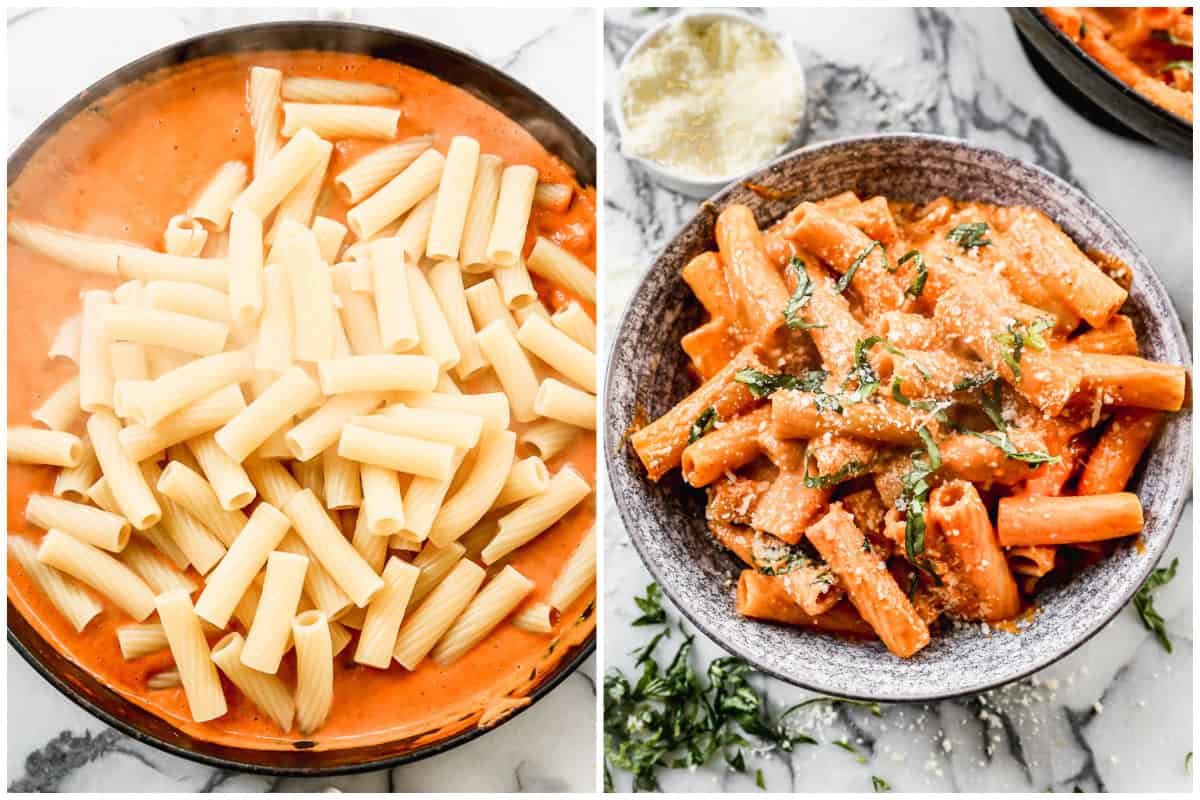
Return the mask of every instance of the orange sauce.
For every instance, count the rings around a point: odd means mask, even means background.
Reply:
[[[403,92],[399,138],[430,132],[443,153],[453,135],[468,134],[507,162],[534,165],[544,181],[574,183],[574,173],[517,124],[477,98],[426,73],[399,64],[357,55],[308,52],[268,52],[201,59],[167,70],[99,99],[67,124],[38,150],[9,190],[9,214],[74,231],[123,239],[159,249],[168,218],[180,212],[223,162],[234,159],[252,162],[253,140],[246,104],[246,78],[251,65],[274,66],[288,75],[341,78],[396,86]],[[394,664],[387,671],[364,667],[352,662],[353,642],[336,659],[333,709],[327,722],[304,748],[333,749],[407,739],[414,745],[437,740],[478,724],[485,711],[521,702],[595,626],[594,589],[586,592],[557,622],[552,636],[530,634],[505,623],[456,663],[442,669],[427,658],[413,674]],[[228,714],[204,725],[192,722],[182,688],[150,691],[146,678],[171,665],[168,651],[127,662],[121,657],[115,630],[132,620],[103,597],[104,611],[78,635],[13,559],[9,560],[8,599],[46,640],[118,693],[195,737],[227,745],[265,749],[292,749],[302,739],[297,733],[283,734],[227,681]],[[45,355],[61,321],[79,312],[81,289],[114,287],[118,281],[72,271],[17,245],[8,246],[8,424],[31,424],[31,413],[50,392],[74,373],[73,365],[50,362]],[[527,602],[544,601],[558,570],[594,522],[594,500],[588,500],[543,535],[505,560],[538,585]],[[526,248],[539,233],[559,243],[594,268],[595,189],[580,189],[566,211],[534,210]],[[42,533],[24,521],[23,510],[30,493],[51,493],[55,469],[8,465],[7,530],[36,542]],[[595,438],[583,436],[548,464],[552,472],[569,462],[595,485]],[[382,143],[356,140],[336,142],[330,175]],[[347,204],[332,194],[319,213],[343,221]],[[572,298],[539,282],[543,300],[554,309]],[[279,674],[287,683],[294,681],[294,656],[287,656]]]

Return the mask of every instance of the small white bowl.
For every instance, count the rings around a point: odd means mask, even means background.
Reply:
[[[807,108],[807,93],[803,68],[796,54],[796,48],[790,36],[767,27],[761,22],[745,14],[734,11],[703,10],[699,11],[687,11],[674,15],[646,31],[631,47],[622,60],[618,71],[617,106],[614,114],[620,137],[620,151],[625,158],[638,164],[659,183],[672,191],[697,199],[709,197],[721,188],[743,176],[754,172],[786,151],[799,145]],[[650,40],[665,29],[692,19],[715,19],[720,18],[732,19],[750,25],[768,37],[779,49],[796,73],[801,101],[797,124],[791,139],[759,162],[735,173],[714,177],[696,177],[633,153],[626,149],[625,143],[628,139],[624,107],[625,73],[630,60],[644,48]]]

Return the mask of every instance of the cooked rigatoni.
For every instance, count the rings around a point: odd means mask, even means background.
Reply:
[[[296,613],[304,583],[304,575],[310,562],[306,557],[275,550],[268,556],[262,592],[240,658],[242,664],[256,671],[273,674],[278,671],[279,664],[286,648],[292,620]]]
[[[594,527],[579,543],[552,584],[548,598],[549,605],[561,612],[566,610],[577,597],[590,585],[595,582],[597,553]]]
[[[8,538],[9,551],[23,569],[77,632],[83,631],[90,621],[102,611],[101,605],[91,597],[83,587],[67,574],[44,563],[38,557],[38,547],[28,540],[11,534]]]
[[[292,417],[319,402],[322,396],[321,388],[310,378],[308,373],[299,367],[291,367],[263,393],[218,430],[213,438],[223,451],[236,461],[243,461],[274,433],[287,423]]]
[[[533,582],[508,565],[495,576],[473,599],[438,642],[431,654],[432,660],[443,666],[454,662],[480,641],[519,605],[534,588]]]
[[[319,728],[328,716],[333,697],[333,648],[330,633],[330,626],[324,613],[317,611],[305,611],[292,621],[292,633],[295,644],[297,665],[296,708],[296,722],[301,733],[307,735]]]
[[[415,669],[472,600],[486,576],[483,568],[471,561],[461,560],[433,590],[428,597],[402,625],[397,638],[393,655],[396,661],[410,671]]]
[[[273,720],[283,733],[290,731],[295,714],[295,704],[287,685],[277,676],[247,667],[241,660],[245,641],[240,633],[232,632],[215,644],[212,649],[211,658],[220,670],[257,708]]]
[[[538,237],[527,259],[527,266],[529,270],[558,285],[562,286],[591,303],[596,302],[596,288],[595,273],[578,259],[567,251],[544,237]]]
[[[255,66],[250,71],[248,90],[250,120],[254,135],[254,152],[253,173],[256,178],[264,173],[266,167],[279,151],[278,133],[279,125],[280,94],[283,74],[277,69]]]
[[[268,558],[291,526],[289,519],[273,506],[265,502],[258,505],[244,528],[215,569],[207,576],[205,586],[197,600],[195,608],[197,615],[220,628],[224,628],[246,589],[266,563]]]
[[[498,266],[512,266],[521,256],[538,176],[537,170],[525,165],[513,165],[505,168],[502,174],[496,208],[486,249],[486,258]]]
[[[364,607],[382,587],[383,583],[379,577],[353,548],[334,524],[311,490],[306,489],[294,495],[287,503],[284,510],[307,547],[340,587],[358,607]]]
[[[357,160],[337,176],[334,182],[350,203],[358,203],[397,175],[413,162],[419,155],[429,149],[433,142],[433,136],[423,135],[410,138],[390,145],[386,145]]]
[[[491,564],[535,538],[564,516],[592,492],[591,486],[574,467],[568,466],[561,469],[551,480],[545,492],[526,501],[499,520],[499,530],[496,536],[483,550],[482,557],[485,563]]]
[[[402,171],[371,196],[353,207],[347,214],[346,220],[349,228],[359,239],[367,239],[398,218],[437,188],[446,159],[434,149],[428,149]]]
[[[38,560],[85,583],[108,598],[137,621],[145,620],[154,610],[154,594],[141,578],[117,559],[93,546],[72,537],[60,531],[50,530],[42,539],[37,554]]]
[[[248,170],[242,161],[230,161],[223,164],[195,198],[188,212],[188,216],[203,223],[214,231],[223,231],[228,224],[233,204],[248,182]],[[191,253],[187,255],[198,255],[198,253]]]
[[[594,395],[569,386],[553,378],[546,378],[540,385],[534,399],[534,411],[538,415],[570,424],[575,426],[594,430],[596,426],[596,399]]]
[[[156,607],[187,698],[193,721],[202,722],[222,716],[228,711],[224,695],[200,622],[185,591],[174,590],[158,596],[154,603]]]
[[[7,460],[12,463],[37,464],[64,467],[76,467],[83,458],[84,448],[79,436],[61,431],[39,429],[25,426],[8,427],[7,442]]]
[[[82,541],[111,552],[119,552],[125,548],[130,536],[130,525],[124,517],[91,506],[43,495],[34,494],[29,497],[25,509],[25,517],[31,524],[47,530],[53,528],[69,534]]]
[[[420,568],[393,556],[381,572],[385,585],[367,608],[354,657],[355,662],[385,670],[391,661],[399,629],[402,623],[417,579],[420,573]]]

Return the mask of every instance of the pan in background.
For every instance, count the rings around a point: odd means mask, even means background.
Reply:
[[[1009,12],[1022,45],[1039,75],[1062,100],[1091,121],[1119,135],[1147,140],[1175,153],[1191,156],[1193,131],[1190,123],[1155,104],[1122,82],[1070,40],[1038,8],[1010,8]]]

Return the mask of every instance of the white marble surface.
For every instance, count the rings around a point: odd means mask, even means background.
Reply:
[[[450,752],[408,766],[354,776],[315,780],[282,780],[214,770],[139,744],[92,718],[43,681],[10,646],[7,658],[7,778],[10,791],[241,791],[317,791],[330,786],[347,791],[524,791],[547,792],[591,791],[595,784],[595,657],[535,706],[497,730]],[[504,70],[537,91],[594,138],[597,131],[594,95],[577,87],[593,85],[596,13],[592,10],[402,9],[317,12],[312,9],[192,9],[168,10],[10,10],[7,16],[9,83],[8,132],[10,150],[63,102],[104,74],[158,47],[207,31],[259,21],[337,17],[409,31],[460,48]]]
[[[722,767],[664,773],[661,785],[668,791],[755,791],[754,770],[761,765],[769,791],[871,791],[871,775],[884,777],[896,791],[1186,791],[1192,786],[1183,761],[1192,748],[1192,518],[1190,505],[1165,559],[1180,556],[1179,576],[1157,596],[1174,644],[1174,654],[1166,654],[1129,609],[1077,652],[1028,680],[975,697],[924,705],[892,705],[878,719],[861,709],[815,714],[809,723],[819,746],[798,746],[790,760],[747,758],[748,776],[734,774]],[[1004,10],[769,9],[764,17],[796,39],[810,89],[810,142],[881,130],[942,131],[1036,162],[1077,184],[1127,228],[1158,270],[1189,330],[1192,316],[1192,162],[1103,131],[1076,114],[1045,87],[1024,56]],[[606,11],[605,208],[606,322],[610,331],[645,268],[677,228],[695,211],[696,204],[661,189],[619,155],[613,118],[616,66],[639,33],[672,11]],[[631,674],[633,658],[628,654],[648,640],[652,629],[627,626],[639,614],[630,600],[650,579],[617,519],[610,492],[605,495],[605,660]],[[811,694],[775,681],[764,681],[771,708],[779,710]],[[698,664],[722,654],[715,644],[697,637]],[[846,737],[865,755],[866,764],[828,743]],[[617,789],[628,788],[628,775],[618,775]]]

